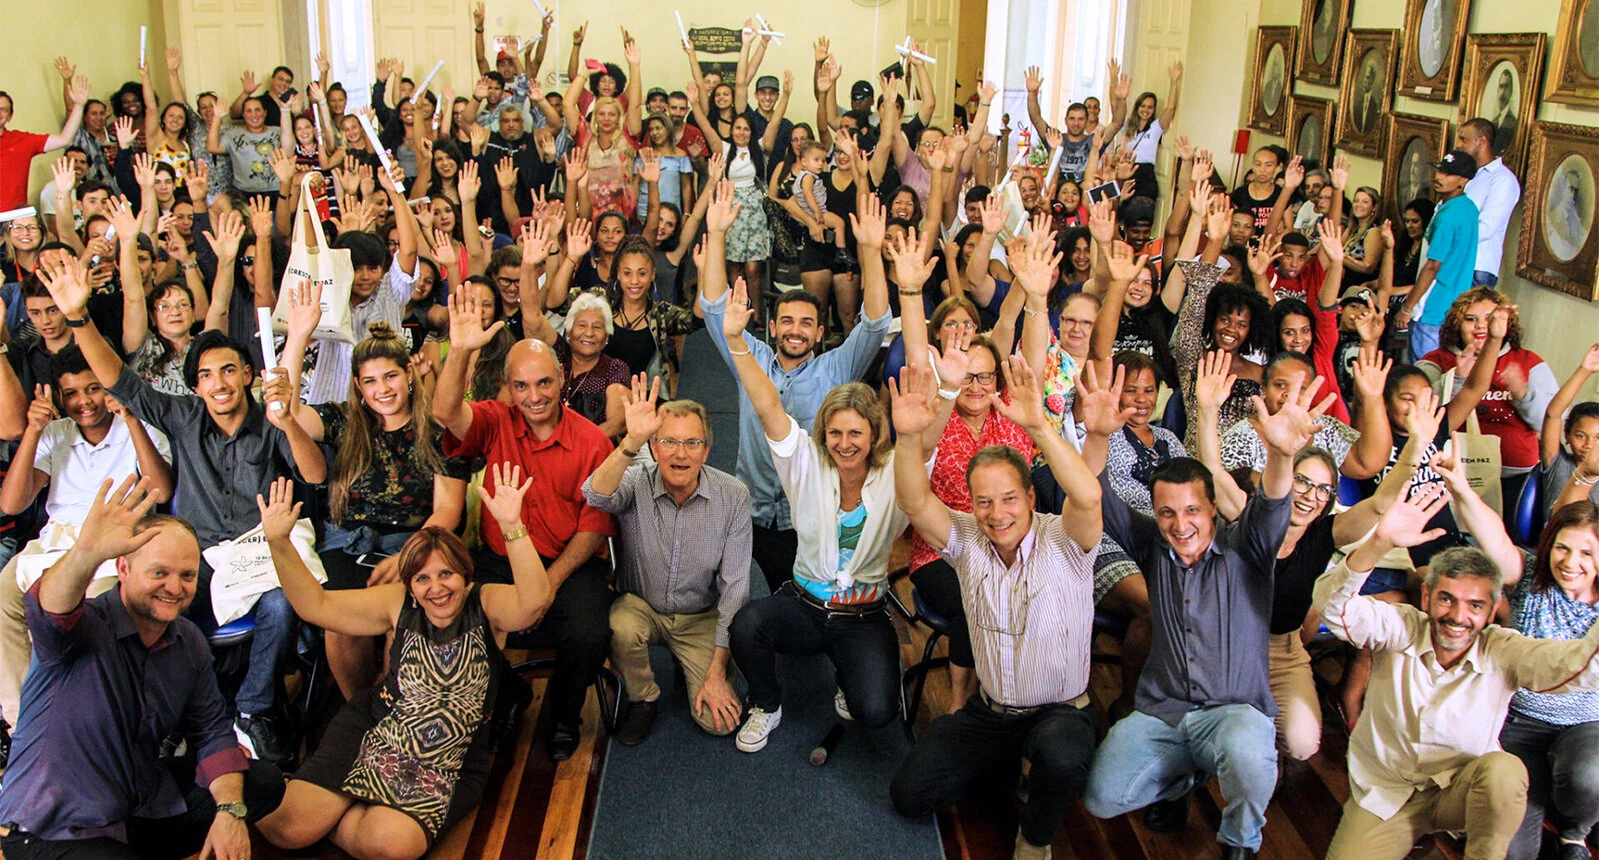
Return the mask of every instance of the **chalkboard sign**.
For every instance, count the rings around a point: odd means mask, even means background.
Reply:
[[[697,51],[716,54],[739,53],[742,48],[742,30],[736,28],[707,27],[703,28],[693,28],[688,31],[690,41]]]

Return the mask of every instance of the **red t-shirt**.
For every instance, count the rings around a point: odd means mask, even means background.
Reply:
[[[586,531],[612,536],[618,532],[612,516],[588,505],[581,491],[582,483],[595,471],[615,447],[595,425],[570,408],[564,408],[556,430],[548,439],[539,440],[518,411],[503,402],[491,401],[470,403],[474,421],[463,440],[446,431],[442,445],[446,456],[486,457],[489,464],[510,462],[521,466],[525,477],[531,477],[535,483],[523,500],[523,517],[532,542],[540,555],[550,559],[559,555],[577,532]],[[498,522],[485,512],[479,529],[485,545],[502,556],[507,552]]]
[[[703,133],[699,128],[692,124],[692,120],[688,119],[684,127],[683,134],[677,145],[685,154],[694,159],[705,158],[709,156],[709,148]]]
[[[1538,465],[1541,456],[1537,429],[1528,425],[1516,410],[1514,397],[1504,383],[1504,374],[1507,367],[1516,366],[1523,379],[1531,379],[1533,370],[1544,361],[1536,353],[1525,349],[1506,349],[1498,357],[1488,392],[1482,398],[1475,410],[1482,433],[1500,437],[1502,466],[1506,468],[1527,469]],[[1459,355],[1445,348],[1439,348],[1422,357],[1421,361],[1433,363],[1445,373],[1456,368]],[[1465,381],[1457,377],[1457,386]]]
[[[1291,297],[1299,299],[1314,307],[1317,303],[1317,298],[1325,279],[1325,273],[1318,256],[1312,254],[1301,269],[1298,277],[1291,279],[1285,277],[1275,270],[1272,274],[1271,285],[1276,301]]]
[[[44,151],[47,135],[9,130],[0,135],[0,212],[28,205],[28,183],[31,160]]]

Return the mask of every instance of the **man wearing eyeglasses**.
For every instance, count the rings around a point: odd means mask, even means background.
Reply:
[[[630,702],[617,740],[629,746],[645,740],[655,719],[660,692],[649,663],[649,645],[665,643],[684,670],[694,721],[709,734],[727,735],[737,727],[743,706],[727,681],[729,626],[736,612],[747,602],[752,534],[748,489],[734,476],[706,465],[712,434],[706,409],[696,402],[681,399],[654,406],[660,382],[650,386],[643,374],[635,378],[626,409],[626,437],[582,486],[588,504],[618,517],[621,530],[616,582],[620,595],[610,608],[611,660],[621,674]],[[638,460],[647,447],[653,457]]]

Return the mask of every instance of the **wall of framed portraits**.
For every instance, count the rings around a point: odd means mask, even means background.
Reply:
[[[1236,128],[1251,129],[1250,150],[1272,142],[1326,162],[1329,152],[1346,152],[1352,161],[1350,185],[1380,188],[1386,198],[1411,193],[1431,177],[1421,166],[1451,147],[1459,121],[1482,114],[1504,129],[1498,144],[1524,186],[1523,207],[1510,224],[1500,286],[1518,302],[1529,340],[1561,378],[1575,366],[1599,330],[1599,154],[1599,0],[1400,0],[1262,0],[1240,4],[1211,0],[1192,0],[1195,26],[1187,60],[1193,93],[1216,94],[1207,104],[1231,104],[1222,94],[1239,92],[1236,111],[1220,107],[1197,117],[1187,102],[1173,130],[1216,152],[1225,180],[1243,181],[1249,158],[1234,178],[1227,158]],[[1535,134],[1535,117],[1548,133]]]

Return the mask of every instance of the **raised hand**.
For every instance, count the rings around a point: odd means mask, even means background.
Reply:
[[[262,522],[263,536],[269,541],[283,540],[288,538],[299,518],[301,505],[294,502],[293,482],[286,478],[278,478],[270,485],[267,498],[257,494],[257,500]]]
[[[148,529],[136,535],[133,529],[157,502],[153,495],[154,483],[152,478],[129,475],[113,489],[113,481],[109,478],[101,484],[83,524],[81,533],[73,548],[73,553],[81,553],[88,558],[104,561],[125,556],[146,545],[160,533],[158,529]]]
[[[294,411],[299,403],[299,387],[281,367],[267,370],[262,376],[262,400],[268,407],[266,411],[268,420],[276,427],[287,430],[295,420]]]
[[[876,250],[882,247],[886,231],[886,209],[876,195],[867,195],[862,197],[858,213],[851,213],[850,218],[859,248]]]
[[[1230,230],[1232,217],[1234,212],[1230,199],[1225,195],[1216,195],[1211,200],[1210,206],[1206,212],[1205,230],[1209,238],[1218,241],[1226,241]]]
[[[908,365],[902,369],[899,379],[890,378],[887,383],[891,400],[894,429],[899,435],[911,437],[918,436],[932,426],[936,419],[936,405],[937,387],[931,369]]]
[[[1075,417],[1089,434],[1107,436],[1123,427],[1136,410],[1132,407],[1120,408],[1120,400],[1125,381],[1125,367],[1113,369],[1110,359],[1086,362],[1076,382]]]
[[[921,289],[936,268],[937,263],[927,252],[932,233],[918,238],[916,229],[912,228],[901,237],[891,237],[886,240],[888,252],[894,264],[896,286],[901,290],[912,291]]]
[[[148,189],[153,187],[156,175],[155,162],[148,152],[135,154],[133,170],[137,185],[142,189]]]
[[[1396,238],[1392,228],[1392,224],[1390,220],[1384,219],[1380,226],[1380,234],[1384,247],[1385,251],[1391,252],[1394,248],[1396,243]]]
[[[1054,243],[1043,241],[1028,241],[1019,256],[1010,259],[1012,271],[1016,280],[1031,297],[1046,299],[1056,282],[1058,267],[1063,257],[1055,249]]]
[[[1362,344],[1370,344],[1375,346],[1385,329],[1385,319],[1386,313],[1374,296],[1364,310],[1357,313],[1354,322],[1356,332],[1360,339]]]
[[[1324,428],[1319,420],[1336,399],[1334,394],[1329,394],[1319,403],[1312,405],[1316,394],[1324,381],[1323,377],[1312,378],[1307,384],[1303,374],[1297,374],[1291,380],[1286,401],[1276,414],[1269,414],[1263,399],[1257,395],[1252,398],[1256,413],[1248,418],[1263,442],[1273,451],[1284,456],[1291,457],[1312,440],[1316,432]]]
[[[996,235],[1004,229],[1006,219],[1001,194],[991,193],[981,203],[981,221],[983,232],[990,235]]]
[[[592,246],[592,222],[585,219],[579,219],[569,226],[567,232],[567,255],[574,263],[579,261],[588,253]]]
[[[453,349],[476,350],[485,347],[506,324],[503,320],[496,321],[486,328],[482,325],[483,305],[492,306],[492,302],[479,298],[476,289],[462,286],[448,296],[448,306],[450,325],[450,343]]]
[[[1266,234],[1257,246],[1249,248],[1247,262],[1252,273],[1258,278],[1267,278],[1276,261],[1282,257],[1281,249],[1281,238],[1273,234]]]
[[[633,377],[629,387],[624,393],[624,412],[626,432],[625,442],[632,443],[626,447],[636,450],[649,442],[659,430],[664,418],[657,412],[656,401],[659,394],[661,381],[659,377],[651,381],[647,374],[641,373]]]
[[[1375,346],[1363,346],[1359,349],[1357,360],[1352,369],[1353,380],[1361,399],[1371,398],[1370,402],[1381,402],[1387,377],[1392,367],[1392,360],[1384,357]]]
[[[242,92],[248,95],[253,94],[258,87],[257,79],[253,70],[245,70],[241,75],[240,79]]]
[[[510,190],[516,188],[518,180],[518,174],[513,157],[507,156],[500,159],[495,166],[495,176],[498,187],[503,190]]]
[[[1337,191],[1341,192],[1347,187],[1350,167],[1350,162],[1347,155],[1341,152],[1336,155],[1330,174],[1331,183]]]
[[[106,210],[119,239],[126,241],[135,241],[138,231],[138,216],[132,211],[131,206],[125,197],[118,196],[108,199],[106,206]]]
[[[1285,188],[1298,188],[1303,182],[1305,174],[1302,157],[1296,154],[1291,159],[1284,171],[1283,183]]]
[[[1238,376],[1229,372],[1233,354],[1218,350],[1206,353],[1201,357],[1197,371],[1194,392],[1197,409],[1207,412],[1216,412],[1229,396]]]
[[[1443,536],[1446,531],[1442,528],[1425,529],[1427,525],[1448,504],[1449,496],[1444,485],[1433,483],[1412,488],[1408,498],[1397,501],[1383,514],[1376,527],[1373,539],[1393,547],[1410,547],[1420,545]]]
[[[435,262],[445,266],[458,262],[459,257],[450,234],[440,229],[434,229],[432,238],[433,256]]]
[[[84,315],[91,288],[85,260],[70,254],[40,254],[36,273],[62,313],[72,319],[80,318]]]
[[[201,203],[207,199],[209,188],[209,163],[202,159],[191,159],[189,165],[184,174],[184,181],[191,200],[197,203]]]
[[[248,202],[249,215],[252,232],[258,240],[268,239],[272,236],[274,228],[274,215],[270,199],[264,196],[252,196]]]
[[[639,170],[639,179],[648,184],[658,184],[661,176],[661,158],[652,148],[646,147],[639,152],[640,163]]]
[[[1029,94],[1037,94],[1041,89],[1044,80],[1039,66],[1028,66],[1024,73],[1024,82],[1026,90]]]
[[[750,321],[755,316],[755,309],[749,297],[748,285],[741,275],[734,283],[724,311],[723,333],[730,345],[735,342],[742,341],[742,335]]]
[[[1495,308],[1490,317],[1489,326],[1489,336],[1502,344],[1508,335],[1512,317],[1518,312],[1518,306],[1513,304],[1501,304]]]
[[[53,403],[50,385],[36,385],[33,399],[29,406],[27,414],[27,429],[35,434],[42,433],[46,426],[61,416]]]
[[[1008,404],[998,391],[989,395],[990,403],[1000,414],[1031,433],[1052,433],[1044,407],[1042,387],[1036,375],[1021,355],[1016,354],[1007,358],[1002,367],[1007,384]]]
[[[229,210],[218,215],[215,231],[205,231],[201,234],[213,249],[220,263],[230,265],[237,258],[237,254],[245,233],[243,216],[235,210]]]
[[[457,182],[457,190],[463,202],[476,200],[482,187],[479,172],[478,163],[472,159],[468,159],[461,166]]]
[[[321,301],[322,286],[304,278],[297,281],[290,290],[290,302],[287,312],[288,337],[291,342],[307,342],[320,322],[322,312]]]
[[[1107,254],[1107,267],[1112,280],[1119,283],[1131,283],[1148,262],[1149,256],[1145,254],[1135,256],[1130,245],[1120,241],[1113,241]]]
[[[549,254],[552,242],[552,232],[548,223],[534,218],[524,227],[521,239],[522,259],[521,266],[526,269],[535,269],[545,261]]]
[[[1447,408],[1442,404],[1433,390],[1429,386],[1418,390],[1413,404],[1403,422],[1407,435],[1416,439],[1423,448],[1436,437],[1447,412]]]
[[[83,106],[89,98],[90,92],[90,86],[88,78],[82,75],[75,75],[68,90],[68,96],[74,106]]]
[[[524,481],[520,465],[511,462],[491,464],[493,493],[489,492],[490,483],[485,480],[481,495],[483,506],[503,529],[511,529],[522,525],[522,514],[523,500],[535,481],[530,472]]]
[[[1319,242],[1322,250],[1328,258],[1329,266],[1342,264],[1346,256],[1344,244],[1345,233],[1342,227],[1330,219],[1323,219],[1319,224],[1320,235]]]
[[[55,69],[64,81],[70,82],[76,73],[76,66],[70,63],[69,59],[64,56],[58,56],[54,62]]]
[[[1103,199],[1089,204],[1089,227],[1091,235],[1101,246],[1107,246],[1116,239],[1116,227],[1113,201],[1107,199]]]

